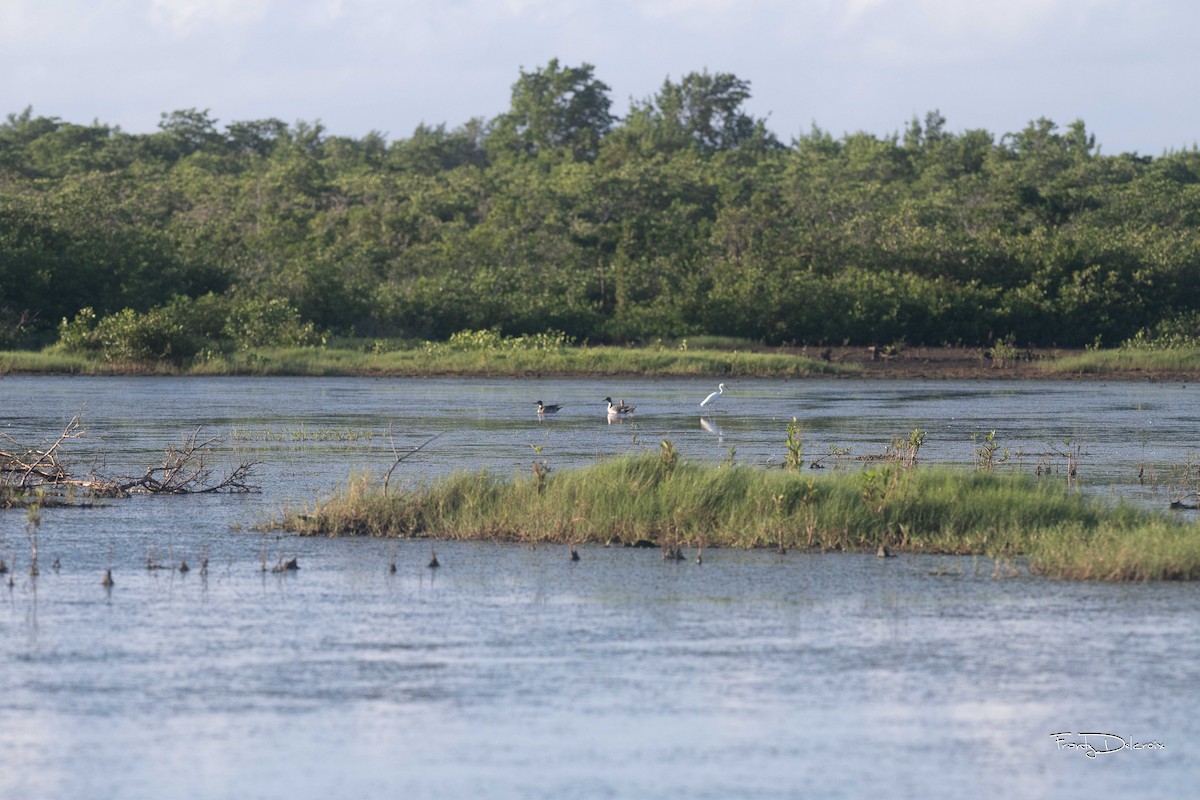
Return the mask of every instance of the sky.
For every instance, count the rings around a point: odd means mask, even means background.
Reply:
[[[998,138],[1046,117],[1063,128],[1082,119],[1105,155],[1130,152],[1154,156],[1200,144],[1200,107],[1193,92],[1200,74],[1200,4],[1192,0],[592,0],[0,0],[0,118],[23,111],[78,124],[101,122],[131,133],[155,132],[164,113],[184,109],[207,110],[222,130],[227,123],[272,118],[323,125],[328,134],[358,138],[375,131],[390,139],[408,138],[419,124],[456,128],[474,118],[490,119],[508,110],[513,82],[557,57],[561,66],[593,65],[595,78],[609,85],[613,114],[624,117],[633,102],[652,98],[664,83],[694,72],[731,73],[750,84],[752,97],[743,107],[786,143],[818,126],[837,137],[858,131],[887,137],[937,109],[951,132],[985,129]]]

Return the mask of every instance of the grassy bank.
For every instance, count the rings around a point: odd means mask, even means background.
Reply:
[[[388,495],[364,478],[352,479],[345,490],[308,511],[290,513],[277,525],[311,535],[425,536],[442,539],[480,539],[527,542],[653,544],[658,546],[807,548],[926,553],[979,554],[997,558],[1024,557],[1032,572],[1056,577],[1121,580],[1200,579],[1200,525],[1178,525],[1165,516],[1121,506],[1111,508],[1086,499],[1057,482],[1040,482],[1028,476],[965,472],[942,468],[905,470],[893,464],[862,472],[834,472],[815,477],[782,470],[699,466],[678,461],[666,447],[660,455],[615,459],[582,469],[509,480],[485,473],[460,473],[413,491]]]
[[[324,375],[449,375],[453,376],[610,374],[641,375],[791,377],[804,375],[846,373],[853,369],[795,355],[707,350],[682,351],[652,348],[574,347],[546,350],[456,350],[433,347],[374,353],[351,350],[305,349],[257,351],[244,357],[198,365],[191,371],[196,374],[224,374],[228,373]]]
[[[391,343],[343,340],[321,347],[261,348],[223,353],[206,353],[191,363],[109,361],[98,355],[69,354],[60,350],[0,352],[0,374],[351,376],[457,376],[596,375],[748,377],[794,377],[819,376],[904,378],[919,377],[978,378],[1110,378],[1200,377],[1200,349],[1130,349],[1042,355],[1016,369],[996,368],[976,352],[959,348],[921,348],[903,356],[872,361],[866,348],[838,348],[830,361],[781,350],[766,351],[747,342],[733,343],[702,337],[689,347],[684,343],[638,347],[592,346],[521,347],[522,339],[491,339],[499,346],[457,347],[450,343]]]
[[[1038,367],[1049,376],[1068,376],[1075,375],[1102,376],[1143,374],[1149,377],[1166,374],[1177,375],[1200,374],[1200,349],[1188,348],[1173,348],[1169,349],[1132,349],[1094,350],[1039,362]]]
[[[0,374],[117,374],[375,376],[443,375],[452,376],[539,375],[617,375],[792,377],[811,375],[857,374],[856,365],[840,365],[792,354],[694,349],[607,347],[567,347],[552,349],[479,349],[457,350],[438,345],[381,352],[351,347],[312,347],[281,349],[260,349],[213,355],[187,366],[175,366],[167,362],[129,363],[54,352],[0,352]]]
[[[0,376],[7,374],[57,374],[80,375],[165,375],[180,374],[181,370],[165,362],[114,362],[79,354],[72,354],[50,351],[2,351],[0,355]]]

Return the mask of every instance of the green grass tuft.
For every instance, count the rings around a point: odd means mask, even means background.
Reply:
[[[948,468],[903,469],[897,465],[811,477],[792,471],[694,465],[661,455],[615,458],[585,468],[551,474],[540,492],[534,475],[508,479],[489,473],[459,473],[418,489],[386,495],[364,477],[353,478],[345,490],[317,505],[310,513],[289,515],[276,525],[314,535],[428,536],[437,538],[543,542],[650,542],[662,546],[817,548],[827,550],[868,550],[886,546],[894,552],[977,554],[998,558],[1026,557],[1032,571],[1057,577],[1112,579],[1194,579],[1200,576],[1200,526],[1175,523],[1168,516],[1121,505],[1111,507],[1073,492],[1060,483],[1039,482],[1029,476],[961,471]]]
[[[1173,373],[1195,373],[1200,371],[1200,349],[1190,348],[1139,349],[1096,350],[1074,355],[1038,362],[1039,369],[1049,375],[1104,375],[1145,373],[1150,374]]]

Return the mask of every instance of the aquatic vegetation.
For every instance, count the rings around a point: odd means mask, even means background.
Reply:
[[[540,457],[542,449],[541,445],[531,445],[536,457],[532,465],[532,471],[534,476],[535,488],[538,494],[542,493],[545,487],[546,480],[552,470],[547,460]]]
[[[1011,335],[996,340],[991,349],[985,356],[990,358],[991,366],[995,369],[1004,369],[1012,367],[1020,358],[1021,354],[1015,343],[1015,336]]]
[[[1029,543],[1028,553],[1031,571],[1060,578],[1107,580],[1200,580],[1200,529],[1195,522],[1187,525],[1157,517],[1137,526],[1127,527],[1105,523],[1092,528],[1075,523],[1065,523],[1042,532]]]
[[[344,490],[302,513],[292,512],[271,524],[311,535],[359,535],[568,543],[649,543],[663,547],[689,546],[803,548],[875,552],[979,554],[995,558],[1026,560],[1031,571],[1053,576],[1113,579],[1200,578],[1200,525],[1179,523],[1162,514],[1122,505],[1110,506],[1085,497],[1058,482],[1039,481],[1030,476],[937,467],[914,469],[890,462],[866,470],[806,476],[792,470],[688,464],[665,445],[659,453],[610,459],[582,469],[509,479],[486,472],[460,472],[409,491],[386,496],[367,476],[353,477]]]
[[[906,468],[911,468],[916,466],[920,449],[926,440],[927,432],[920,429],[914,429],[907,438],[895,437],[892,442],[888,452],[892,460],[896,461]]]
[[[1009,455],[1008,449],[1001,446],[996,440],[996,431],[992,430],[982,437],[977,434],[972,434],[972,442],[978,445],[974,448],[975,468],[981,471],[992,471],[997,465],[1006,461]]]
[[[35,504],[26,508],[26,521],[25,528],[31,549],[29,576],[36,577],[40,574],[38,557],[39,553],[39,541],[38,537],[42,519],[39,505]]]
[[[1063,439],[1061,448],[1056,445],[1051,445],[1051,451],[1056,455],[1064,460],[1066,477],[1068,485],[1074,485],[1078,477],[1078,468],[1082,454],[1082,445],[1067,439]]]
[[[303,424],[295,428],[277,428],[269,426],[260,429],[237,427],[231,428],[230,441],[242,443],[263,442],[285,443],[306,442],[343,442],[368,441],[382,434],[371,429],[358,429],[351,427],[331,427],[311,428]]]
[[[787,451],[785,462],[786,467],[791,470],[799,470],[803,462],[803,439],[798,420],[794,415],[787,427],[786,447]]]

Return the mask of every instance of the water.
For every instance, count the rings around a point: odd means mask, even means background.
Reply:
[[[974,435],[993,430],[1012,456],[1002,469],[1063,468],[1051,445],[1067,440],[1082,447],[1080,478],[1091,493],[1161,506],[1172,493],[1166,477],[1192,458],[1200,429],[1193,387],[1169,384],[734,381],[706,430],[694,405],[716,386],[701,380],[6,379],[0,380],[0,432],[30,446],[50,441],[81,410],[90,437],[65,443],[76,466],[137,475],[186,435],[218,436],[213,467],[255,459],[261,494],[131,498],[96,508],[44,510],[40,534],[42,576],[29,579],[24,512],[0,512],[0,553],[15,567],[11,589],[0,584],[0,798],[546,797],[666,798],[1175,796],[1199,777],[1200,590],[1189,584],[1111,585],[994,577],[991,561],[968,558],[706,551],[704,564],[663,562],[656,552],[586,547],[572,564],[564,548],[437,542],[440,570],[428,570],[429,542],[305,539],[252,532],[255,522],[342,485],[352,470],[386,473],[398,453],[437,437],[398,467],[392,480],[417,483],[462,468],[524,473],[536,456],[561,469],[671,441],[689,459],[778,465],[790,418],[802,422],[809,457],[848,446],[852,457],[874,455],[916,427],[928,432],[921,460],[971,464]],[[1081,732],[1109,733],[1167,749],[1129,749],[1089,759],[1074,744]],[[620,396],[639,407],[634,419],[608,424],[602,396]],[[532,411],[538,398],[568,407],[540,422]],[[277,575],[260,568],[295,556],[301,570]],[[167,567],[186,559],[193,570],[144,569],[148,558]],[[117,584],[107,592],[99,579],[110,564]],[[1138,484],[1139,466],[1159,480]]]

